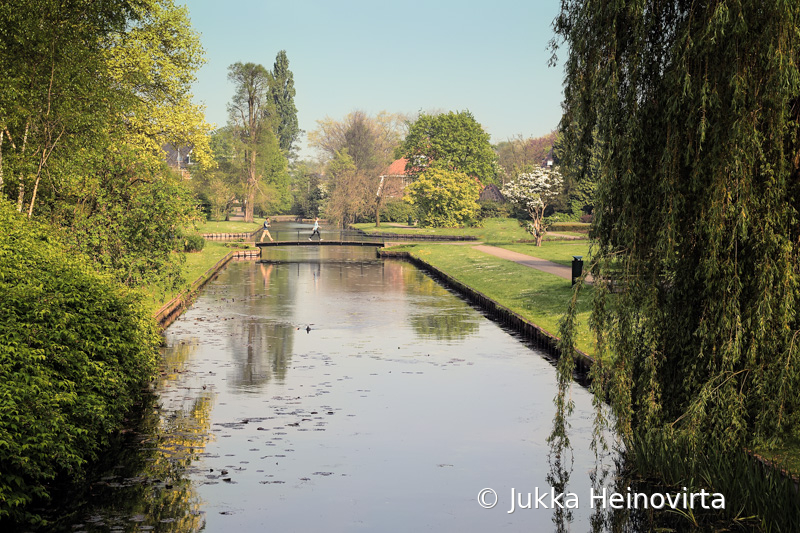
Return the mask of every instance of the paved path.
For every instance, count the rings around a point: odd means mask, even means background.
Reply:
[[[571,281],[572,277],[572,271],[571,266],[566,266],[561,264],[493,246],[485,245],[475,245],[473,249],[498,257],[515,262],[522,265],[552,274]],[[591,276],[587,276],[586,282],[591,282]]]

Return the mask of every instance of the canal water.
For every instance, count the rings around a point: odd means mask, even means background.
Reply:
[[[548,358],[493,322],[412,265],[401,261],[376,259],[374,248],[325,246],[270,252],[269,263],[243,261],[230,263],[165,334],[164,369],[153,387],[155,404],[144,416],[141,430],[130,435],[129,455],[93,485],[85,499],[89,504],[70,520],[69,531],[248,532],[255,531],[342,532],[365,531],[586,531],[603,529],[601,512],[590,507],[590,475],[597,466],[591,445],[593,412],[589,392],[576,384],[572,389],[571,454],[560,455],[560,470],[547,442],[555,412],[556,374]],[[555,511],[549,496],[554,480],[570,477],[564,491],[577,495],[578,509]]]

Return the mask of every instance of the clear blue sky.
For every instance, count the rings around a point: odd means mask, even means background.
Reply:
[[[357,108],[373,114],[382,110],[412,114],[420,110],[470,110],[496,143],[516,135],[541,136],[556,128],[561,115],[563,60],[555,67],[548,67],[548,44],[553,35],[552,22],[561,3],[556,0],[498,0],[491,2],[441,0],[341,0],[337,2],[328,0],[183,0],[188,7],[194,28],[201,33],[207,59],[194,87],[195,101],[206,104],[207,119],[220,127],[227,122],[226,106],[234,90],[227,80],[227,67],[236,61],[260,63],[271,70],[278,50],[285,49],[294,77],[299,125],[305,132],[316,128],[316,121],[328,116],[338,120]],[[303,149],[302,156],[312,153]]]

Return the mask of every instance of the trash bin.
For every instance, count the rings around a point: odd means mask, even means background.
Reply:
[[[582,275],[583,271],[583,263],[582,256],[573,256],[572,267],[572,286],[576,283],[578,278]]]
[[[409,215],[408,218],[408,226],[412,226],[413,224],[413,219],[411,215]]]

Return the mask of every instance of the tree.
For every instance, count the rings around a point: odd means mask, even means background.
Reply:
[[[416,180],[408,186],[406,200],[413,205],[417,205],[421,217],[420,222],[423,226],[436,227],[456,227],[475,219],[480,209],[478,202],[481,186],[477,179],[461,172],[457,172],[436,168],[431,168],[420,174]]]
[[[352,160],[354,171],[348,178],[348,195],[335,194],[336,183],[331,183],[331,191],[326,210],[327,213],[357,212],[359,216],[366,213],[366,205],[372,206],[377,212],[380,196],[376,196],[380,187],[380,174],[391,162],[395,150],[400,143],[404,119],[402,115],[383,112],[373,117],[362,111],[354,111],[346,116],[343,121],[336,121],[328,117],[317,122],[318,128],[309,134],[309,144],[317,149],[332,163],[344,153]],[[357,202],[359,207],[356,211],[352,209],[353,202]],[[329,168],[328,175],[333,176]],[[342,201],[346,205],[337,205]]]
[[[341,224],[345,227],[349,224],[353,223],[370,208],[371,188],[370,184],[374,181],[371,176],[358,169],[353,159],[346,148],[336,154],[336,157],[327,165],[328,181],[328,197],[325,207],[326,218]]]
[[[229,66],[228,79],[235,84],[235,93],[228,107],[230,126],[239,143],[242,170],[245,210],[245,221],[252,222],[256,193],[259,187],[259,150],[267,136],[273,135],[270,120],[273,115],[268,108],[270,103],[267,95],[271,74],[260,64],[238,62]]]
[[[290,170],[292,186],[292,193],[294,200],[294,204],[291,212],[311,218],[319,215],[321,204],[327,197],[327,190],[324,185],[322,179],[321,165],[315,163],[310,161],[295,161]]]
[[[192,159],[205,168],[212,164],[209,143],[211,127],[205,120],[203,107],[192,103],[191,86],[196,79],[195,73],[205,62],[199,34],[191,27],[187,8],[175,6],[172,0],[158,0],[136,7],[137,21],[127,31],[112,36],[107,55],[108,69],[113,82],[134,97],[118,112],[120,120],[125,126],[125,143],[160,161],[164,157],[162,147],[167,144],[175,148],[192,147]]]
[[[186,8],[176,8],[170,0],[160,0],[139,4],[109,2],[108,8],[100,8],[83,1],[70,6],[22,5],[23,10],[29,7],[32,27],[15,19],[4,24],[7,32],[16,36],[3,41],[2,65],[4,72],[13,72],[0,92],[0,149],[6,147],[5,160],[0,150],[0,175],[14,176],[18,209],[33,215],[37,200],[41,195],[50,196],[55,187],[63,190],[66,164],[82,178],[89,169],[78,167],[91,163],[96,147],[100,150],[122,143],[133,147],[155,164],[163,160],[163,144],[194,146],[193,156],[202,164],[209,163],[207,138],[209,127],[204,120],[202,108],[191,103],[190,86],[203,59],[198,35],[191,29]],[[60,184],[51,171],[59,166]],[[0,17],[10,15],[0,6]]]
[[[554,26],[571,52],[566,63],[565,105],[562,129],[566,137],[565,166],[587,168],[595,146],[599,151],[599,175],[592,233],[597,242],[593,270],[596,303],[593,321],[601,359],[614,352],[611,396],[620,433],[625,439],[657,437],[732,451],[745,445],[787,442],[800,438],[800,341],[800,283],[800,215],[800,136],[800,3],[744,0],[737,2],[668,2],[564,3]],[[617,294],[610,295],[609,281],[616,281]]]
[[[259,156],[257,160],[259,181],[257,183],[254,208],[258,208],[262,215],[287,211],[291,206],[292,201],[290,187],[290,180],[287,160],[279,146],[277,137],[271,132],[264,136],[259,149]]]
[[[285,50],[281,50],[277,55],[273,68],[271,82],[269,88],[269,95],[278,118],[276,132],[280,148],[287,157],[292,153],[293,146],[302,132],[299,128],[297,118],[297,109],[294,103],[295,91],[292,72],[289,68],[289,62]]]
[[[392,161],[395,150],[401,141],[405,117],[399,114],[394,114],[383,111],[373,117],[362,111],[358,110],[349,114],[340,122],[329,117],[317,121],[318,127],[308,135],[309,145],[320,151],[327,160],[332,159],[346,148],[358,170],[377,175]]]
[[[73,251],[85,253],[122,281],[134,286],[156,278],[177,281],[179,256],[170,252],[179,245],[181,226],[195,218],[190,191],[168,175],[161,146],[163,142],[193,142],[202,161],[205,126],[199,108],[190,106],[189,86],[202,57],[198,36],[190,29],[185,10],[175,8],[170,0],[96,3],[79,0],[71,3],[27,2],[0,5],[0,68],[9,74],[0,87],[0,171],[0,191],[31,217],[45,217],[54,229],[67,228],[65,239]],[[163,202],[162,191],[169,189],[171,197],[169,204]]]
[[[237,165],[235,146],[236,142],[230,127],[226,126],[215,130],[211,136],[210,145],[215,164],[212,168],[199,169],[192,173],[191,183],[195,194],[207,208],[213,220],[226,220],[237,195],[237,187],[240,175]]]
[[[505,198],[528,213],[531,219],[527,226],[528,231],[535,237],[536,246],[541,246],[542,240],[546,232],[546,226],[544,222],[545,209],[555,200],[561,191],[563,184],[563,180],[558,168],[543,168],[539,167],[531,172],[519,174],[514,181],[507,184],[502,191]]]
[[[122,95],[113,85],[107,73],[102,45],[113,33],[122,31],[128,19],[135,15],[127,1],[111,1],[101,5],[87,0],[79,0],[68,6],[54,0],[38,2],[3,3],[0,7],[0,71],[4,73],[0,89],[0,192],[15,200],[19,211],[23,211],[27,199],[27,212],[32,214],[41,179],[46,176],[50,165],[62,150],[80,146],[96,129],[103,129],[111,112],[109,102],[119,103]]]
[[[498,143],[495,148],[498,160],[498,177],[502,185],[512,180],[521,173],[527,172],[533,168],[541,166],[542,162],[554,146],[557,136],[557,132],[553,131],[547,135],[535,138],[524,138],[520,136]]]
[[[404,141],[396,153],[397,157],[408,158],[407,170],[417,174],[430,168],[436,168],[459,172],[478,179],[484,184],[494,183],[496,179],[496,157],[489,141],[490,137],[468,110],[456,113],[452,112],[436,115],[421,114],[411,125]]]

